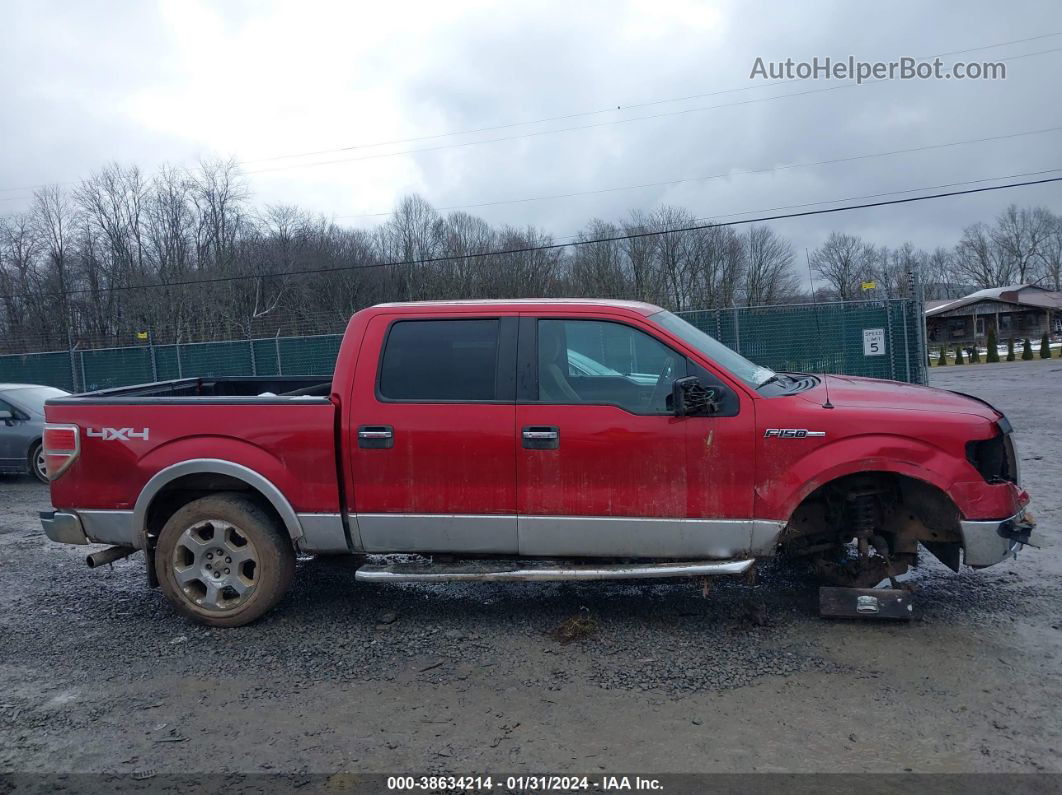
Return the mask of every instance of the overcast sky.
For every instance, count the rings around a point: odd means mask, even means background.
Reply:
[[[669,0],[618,2],[225,2],[42,2],[1,2],[0,36],[0,189],[75,181],[112,160],[152,170],[164,162],[188,166],[211,154],[242,160],[257,204],[295,204],[349,224],[372,225],[382,218],[353,216],[386,212],[405,193],[417,192],[441,208],[726,174],[726,178],[471,209],[494,223],[536,224],[561,237],[573,233],[592,217],[618,219],[629,210],[673,203],[706,218],[1062,167],[1062,131],[750,176],[734,173],[1062,126],[1062,50],[1062,16],[1059,2],[764,3]],[[816,247],[831,229],[861,234],[880,244],[952,245],[966,223],[990,219],[1009,203],[1040,204],[1062,213],[1062,183],[1045,186],[777,223],[798,248]],[[773,87],[749,77],[754,61],[824,57],[887,60],[976,48],[1039,36],[1036,40],[944,57],[945,64],[1044,53],[1007,61],[1006,81],[898,81],[820,91],[849,81],[806,80]],[[275,157],[502,126],[504,129],[282,159]],[[27,191],[2,190],[0,213],[25,207]]]

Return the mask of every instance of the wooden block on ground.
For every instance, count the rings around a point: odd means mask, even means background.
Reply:
[[[913,592],[900,589],[868,589],[837,587],[821,587],[819,593],[820,615],[826,617],[867,618],[875,619],[912,620],[920,616]]]

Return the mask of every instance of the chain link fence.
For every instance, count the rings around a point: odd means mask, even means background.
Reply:
[[[927,383],[923,311],[920,302],[912,299],[762,306],[678,312],[681,317],[753,361],[779,371],[849,374],[919,383]],[[288,375],[331,376],[343,334],[310,335],[157,345],[149,340],[132,346],[54,351],[0,356],[0,382],[45,384],[76,392],[195,376]]]
[[[910,299],[886,300],[762,306],[731,309],[682,312],[677,314],[747,358],[777,371],[845,374],[927,384],[927,356],[924,333],[924,316],[920,302]]]

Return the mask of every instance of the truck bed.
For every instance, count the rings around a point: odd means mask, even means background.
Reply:
[[[199,462],[191,468],[207,473],[225,463],[223,470],[181,482],[187,489],[216,488],[226,472],[255,472],[284,494],[297,513],[336,513],[340,512],[336,450],[336,408],[329,396],[333,385],[321,377],[275,377],[192,378],[111,389],[47,401],[47,422],[77,427],[79,452],[64,475],[52,482],[52,501],[55,508],[76,508],[84,511],[131,512],[152,478],[168,468]]]
[[[249,398],[303,397],[328,397],[331,389],[331,376],[242,376],[238,377],[195,377],[112,388],[80,394],[72,398],[80,401],[105,402],[126,401],[137,402],[144,398],[187,399],[244,397]]]

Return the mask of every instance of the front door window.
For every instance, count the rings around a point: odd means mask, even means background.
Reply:
[[[543,319],[539,321],[538,348],[539,401],[544,403],[613,405],[637,414],[668,414],[666,401],[675,380],[686,375],[686,358],[647,334],[624,324],[604,321]]]

